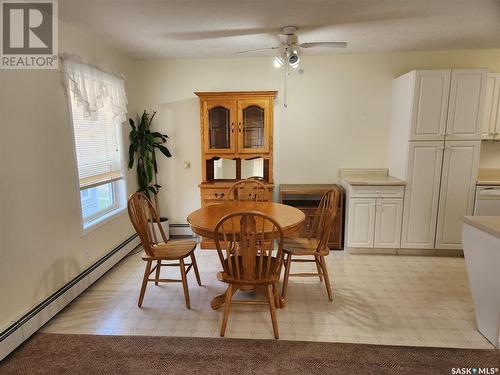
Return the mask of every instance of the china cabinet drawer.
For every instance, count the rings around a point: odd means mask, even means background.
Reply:
[[[403,198],[404,194],[404,186],[365,186],[361,187],[359,186],[353,186],[350,191],[350,197],[355,198]]]
[[[205,189],[207,190],[203,190],[202,195],[204,201],[223,200],[226,198],[227,190],[225,189]]]

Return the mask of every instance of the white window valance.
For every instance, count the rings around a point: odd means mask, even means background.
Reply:
[[[103,108],[105,104],[109,105],[114,115],[117,116],[120,122],[126,121],[127,107],[127,100],[124,79],[118,76],[69,58],[63,58],[63,67],[64,81],[68,88],[69,92],[73,99],[82,110],[85,117],[95,118],[99,109]]]

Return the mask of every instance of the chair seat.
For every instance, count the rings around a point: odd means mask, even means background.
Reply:
[[[192,252],[193,252],[197,245],[196,241],[190,240],[177,240],[173,241],[169,241],[166,243],[161,243],[154,245],[152,249],[154,255],[150,256],[144,252],[142,256],[142,260],[175,260],[183,258],[187,256]]]
[[[317,239],[299,238],[285,238],[283,245],[283,252],[294,255],[318,255],[325,256],[329,254],[329,249],[327,248],[323,249],[318,252],[317,249],[319,241]]]
[[[276,269],[276,261],[277,261],[275,257],[271,257],[271,261],[269,277],[267,277],[263,280],[244,280],[237,279],[228,274],[224,272],[219,272],[216,277],[221,281],[229,283],[253,284],[256,285],[272,284],[278,281],[279,277],[278,273],[271,271]],[[263,260],[262,271],[263,276],[266,269],[268,257],[264,257]],[[243,259],[241,256],[237,256],[240,266],[240,272],[243,273]],[[255,271],[258,275],[259,265],[259,261],[260,257],[256,255],[256,262]],[[231,257],[233,270],[235,270],[236,264],[236,257]],[[224,261],[226,267],[228,267],[228,261],[226,258]]]

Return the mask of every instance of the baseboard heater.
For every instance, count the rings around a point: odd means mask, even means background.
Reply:
[[[169,227],[170,233],[174,238],[179,237],[187,237],[185,236],[193,237],[194,235],[189,224],[184,224],[180,223],[182,224],[170,224]]]
[[[134,234],[97,261],[43,301],[23,316],[0,333],[0,361],[21,344],[66,306],[95,282],[129,253],[140,244],[137,234]]]

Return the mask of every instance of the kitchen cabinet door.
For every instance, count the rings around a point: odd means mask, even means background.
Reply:
[[[355,248],[372,248],[374,244],[375,214],[376,204],[376,198],[364,199],[353,198],[349,201],[347,246]]]
[[[399,248],[401,243],[401,235],[402,219],[403,203],[403,199],[378,199],[376,207],[375,227],[374,248]]]
[[[445,131],[449,97],[451,70],[430,70],[428,71],[417,71],[415,74],[415,84],[413,98],[412,123],[410,137],[410,141],[415,141],[436,140],[440,138],[444,138]]]
[[[489,74],[487,80],[485,96],[484,112],[482,119],[482,140],[493,140],[497,134],[495,134],[497,131],[497,117],[499,105],[500,95],[499,97],[500,83],[500,73],[494,74]]]
[[[405,194],[403,216],[402,242],[400,247],[404,248],[425,249],[433,249],[435,242],[436,225],[439,197],[439,189],[441,176],[444,142],[437,141],[435,142],[410,142],[407,170],[407,186]]]
[[[446,142],[443,165],[437,228],[436,243],[436,249],[462,249],[461,239],[463,223],[461,218],[466,215],[472,215],[474,206],[475,190],[481,143],[480,141],[455,141],[453,142]]]
[[[453,70],[452,73],[448,114],[446,132],[446,140],[477,140],[481,139],[482,129],[482,119],[483,115],[488,73],[487,70],[479,69],[470,69],[466,70]]]
[[[500,140],[500,73],[495,73],[494,75],[496,78],[495,82],[494,97],[493,102],[492,119],[490,127],[492,131],[492,135],[495,141]]]

